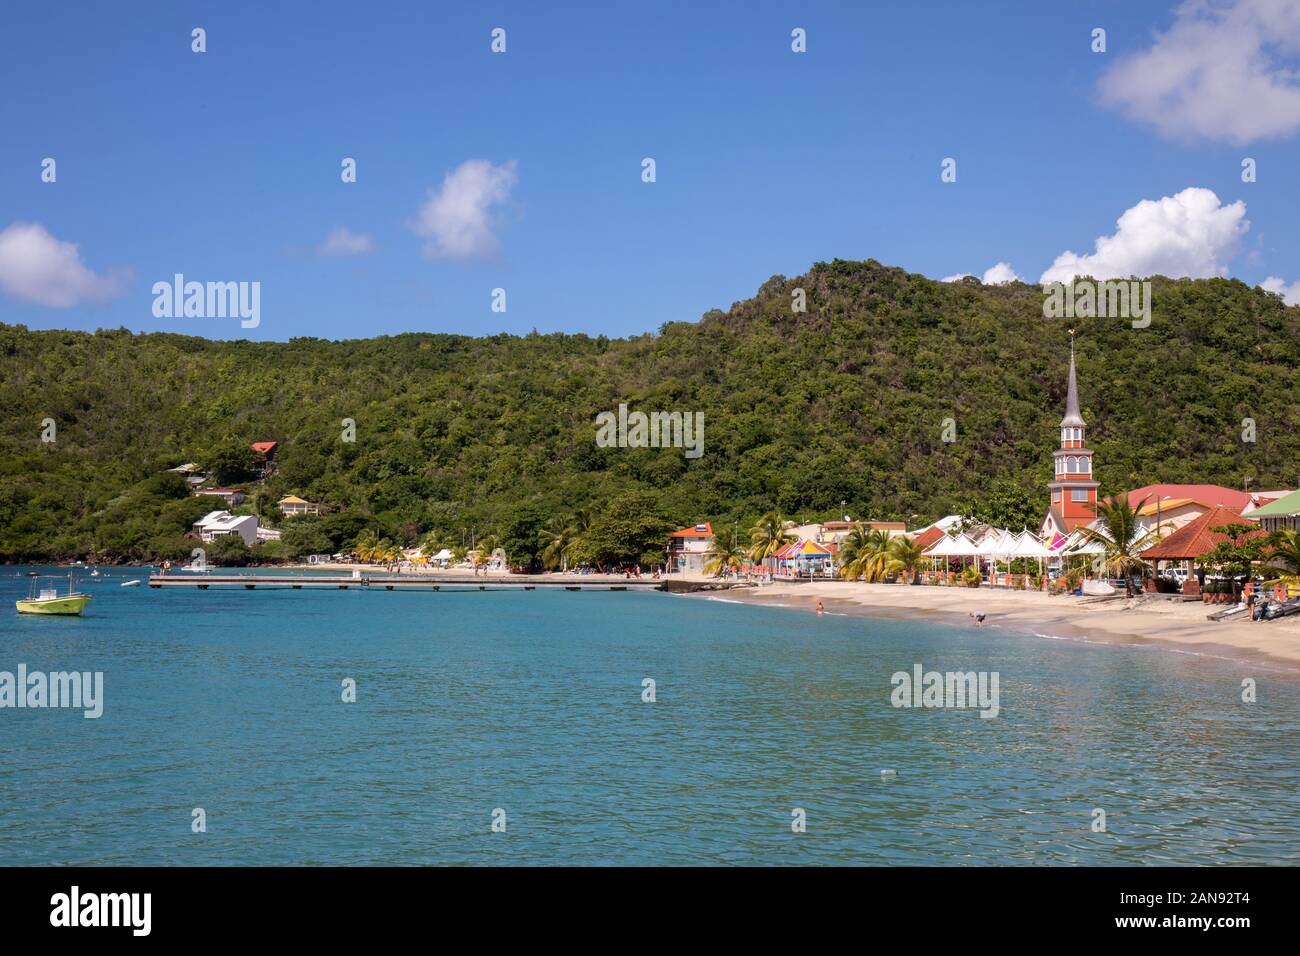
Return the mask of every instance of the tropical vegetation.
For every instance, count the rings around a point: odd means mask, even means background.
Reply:
[[[493,534],[513,565],[662,559],[664,532],[703,520],[746,528],[771,511],[803,523],[844,514],[917,523],[951,513],[970,514],[1003,527],[1035,526],[1044,508],[1064,398],[1068,335],[1043,317],[1041,288],[1018,283],[986,287],[973,278],[945,284],[879,264],[835,260],[796,277],[773,276],[750,299],[628,339],[562,334],[467,336],[416,333],[356,340],[218,341],[171,333],[69,332],[0,324],[0,561],[188,558],[192,521],[223,503],[194,497],[172,467],[198,461],[215,483],[249,491],[244,508],[277,522],[274,502],[289,492],[322,504],[322,514],[284,518],[281,543],[252,548],[249,560],[349,550],[364,532],[403,548],[427,539],[468,549]],[[1293,482],[1300,437],[1293,424],[1300,399],[1300,310],[1233,279],[1156,280],[1150,328],[1111,319],[1076,319],[1080,391],[1102,492],[1164,480],[1279,487]],[[622,403],[634,409],[702,411],[706,424],[704,454],[688,460],[681,449],[596,447],[594,417]],[[279,441],[272,471],[264,481],[248,446],[253,441]],[[542,535],[569,529],[580,510],[591,518],[571,545]],[[1244,417],[1268,440],[1241,441]],[[807,312],[790,309],[795,289],[806,291]]]

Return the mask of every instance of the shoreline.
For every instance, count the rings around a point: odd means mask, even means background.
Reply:
[[[1201,603],[1151,602],[1134,608],[1128,600],[1082,605],[1077,598],[1030,592],[846,582],[810,582],[795,584],[780,582],[758,588],[725,592],[728,600],[757,605],[779,605],[813,614],[819,598],[829,613],[895,620],[925,620],[945,625],[974,628],[969,612],[985,612],[984,628],[1003,629],[1043,639],[1059,639],[1095,644],[1156,646],[1185,653],[1269,665],[1300,675],[1300,619],[1292,618],[1268,622],[1216,622],[1206,619],[1207,606]],[[711,595],[688,595],[708,599]]]

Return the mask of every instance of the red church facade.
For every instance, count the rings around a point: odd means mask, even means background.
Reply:
[[[1054,453],[1054,480],[1049,483],[1050,504],[1041,529],[1044,536],[1056,532],[1068,534],[1077,528],[1090,524],[1096,517],[1097,493],[1099,484],[1094,478],[1093,451],[1085,446],[1086,425],[1080,413],[1074,352],[1072,341],[1068,378],[1066,413],[1060,424],[1060,446]]]

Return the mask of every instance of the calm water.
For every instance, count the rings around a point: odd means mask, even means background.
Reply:
[[[0,710],[0,864],[763,864],[1113,864],[1298,863],[1300,854],[1300,680],[1285,672],[1147,647],[1100,646],[929,624],[837,617],[656,594],[543,592],[432,593],[154,591],[117,585],[142,573],[117,568],[81,583],[96,596],[83,619],[19,618],[11,604],[27,587],[12,567],[0,569],[0,669],[104,671],[106,704],[98,721],[71,710]],[[919,662],[929,669],[999,671],[1002,715],[986,721],[972,711],[894,709],[889,675]],[[1240,702],[1241,679],[1258,680],[1258,703]],[[1092,809],[1106,810],[1108,833],[1091,833]],[[206,809],[207,833],[190,832],[194,807]],[[807,811],[807,833],[790,832],[794,807]],[[340,701],[344,678],[357,680],[357,703]],[[507,833],[491,833],[492,809],[506,811]],[[657,682],[657,703],[640,700],[645,677]]]

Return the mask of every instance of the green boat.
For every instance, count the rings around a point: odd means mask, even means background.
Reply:
[[[16,609],[20,613],[58,615],[80,615],[92,596],[76,591],[73,576],[70,572],[68,576],[68,592],[60,596],[56,587],[40,587],[40,579],[33,574],[28,597],[16,601]]]

